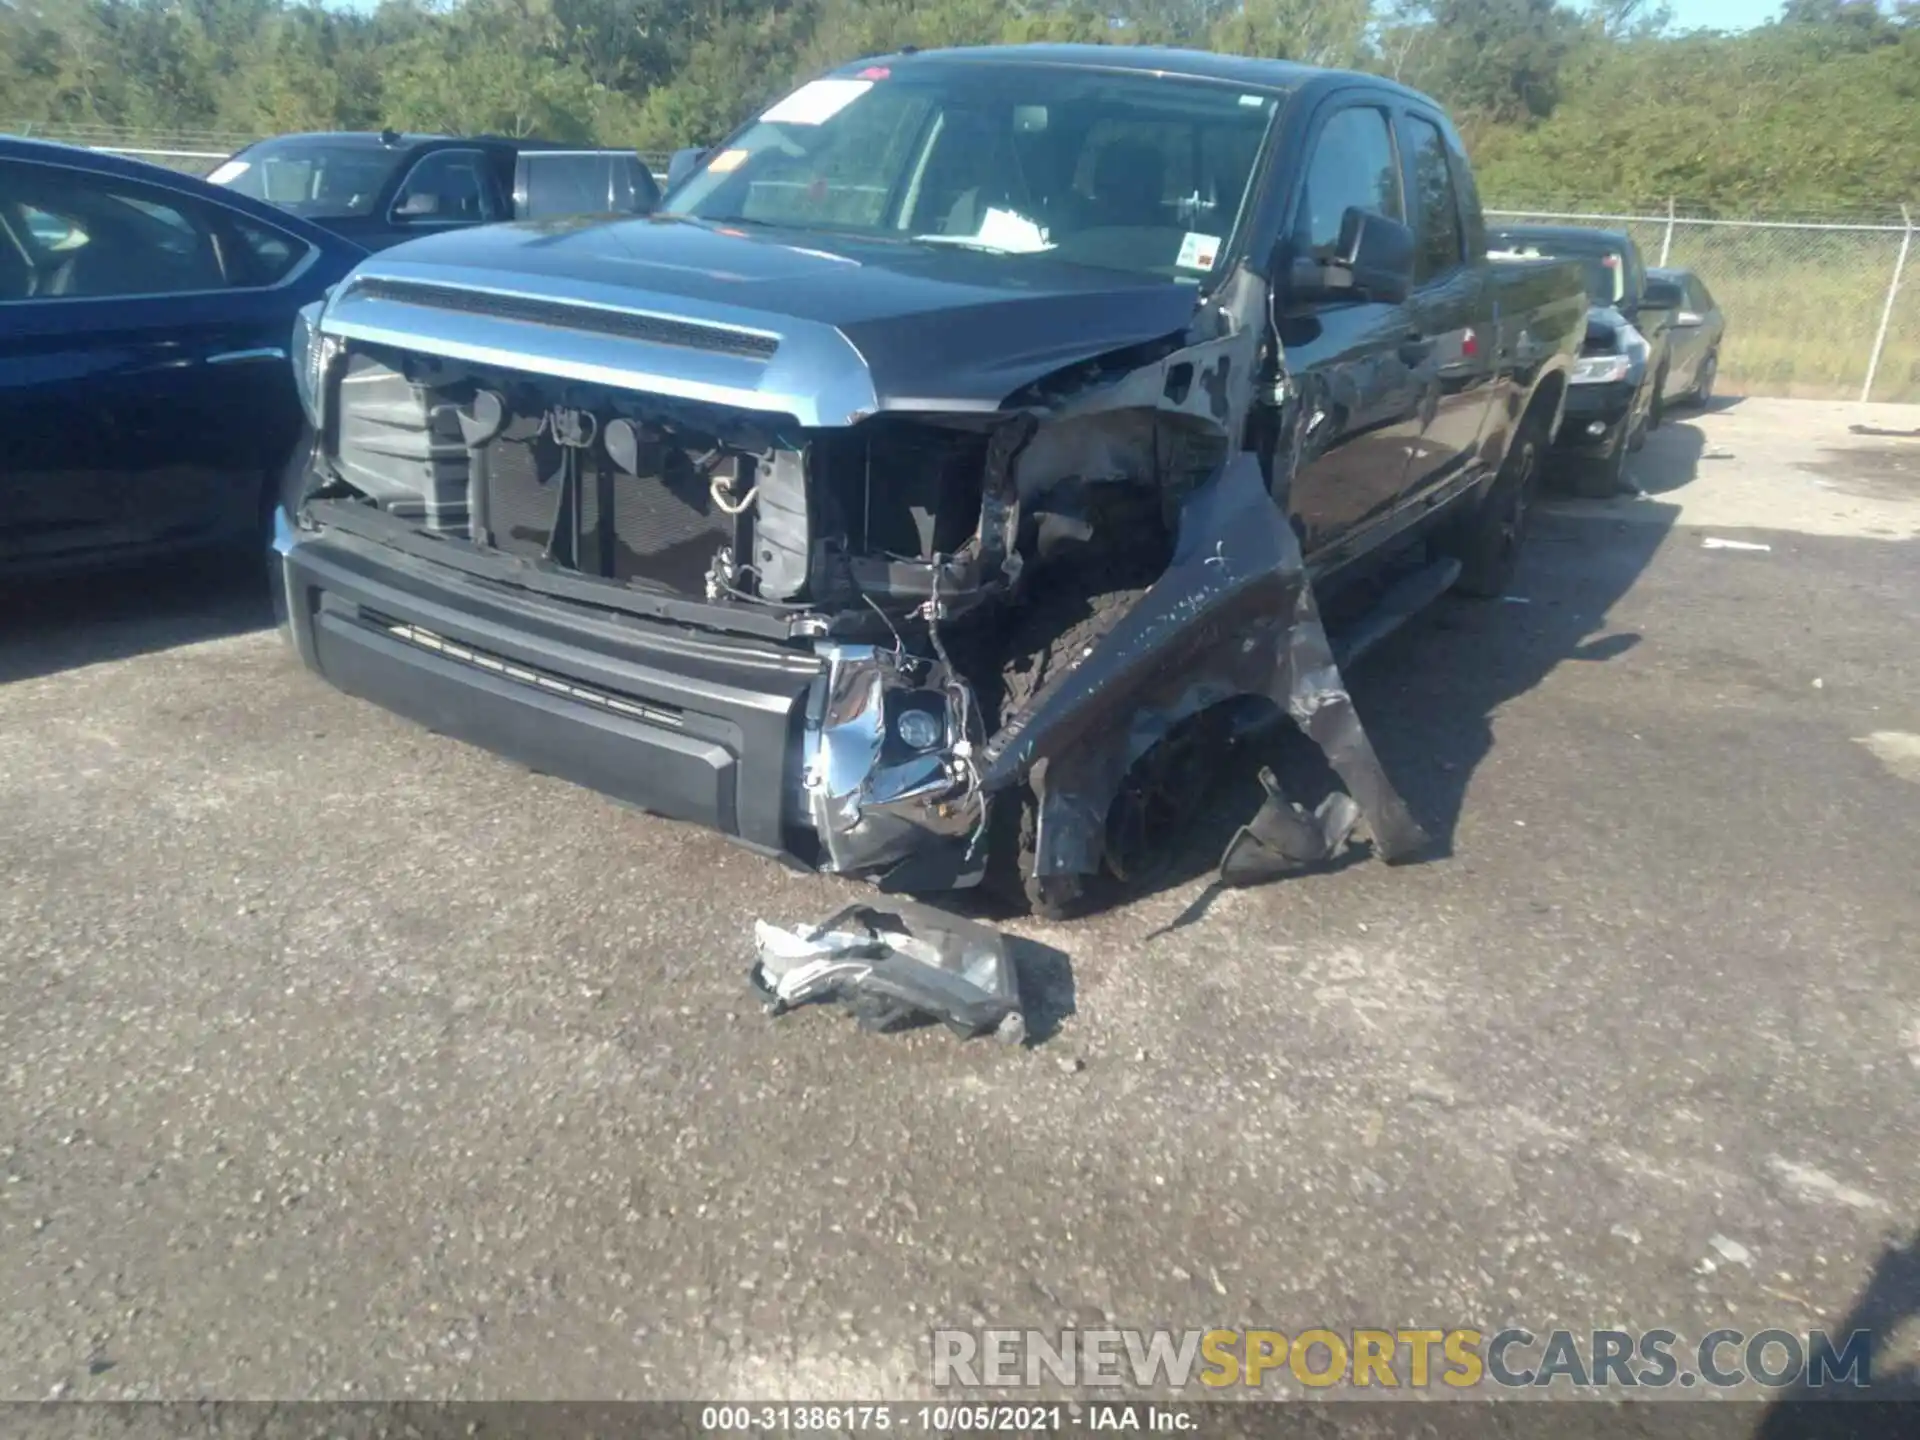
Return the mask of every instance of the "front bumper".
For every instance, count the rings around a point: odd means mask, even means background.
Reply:
[[[1629,429],[1637,393],[1637,381],[1630,379],[1602,384],[1571,384],[1567,386],[1563,417],[1557,436],[1557,448],[1564,453],[1594,455],[1610,452]]]
[[[706,826],[757,850],[804,866],[871,876],[890,888],[938,888],[979,878],[968,856],[976,832],[948,744],[904,756],[888,722],[903,704],[934,705],[944,716],[947,696],[918,687],[888,653],[868,647],[801,647],[656,623],[591,609],[470,575],[337,528],[296,530],[283,508],[275,526],[283,626],[303,662],[338,688],[444,733],[657,814]]]

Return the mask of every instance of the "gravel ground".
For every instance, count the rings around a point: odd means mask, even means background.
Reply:
[[[1895,1252],[1920,1221],[1920,570],[1920,442],[1852,434],[1850,423],[1920,428],[1920,411],[1747,400],[1663,427],[1638,463],[1644,498],[1558,504],[1541,522],[1510,604],[1445,603],[1371,656],[1353,684],[1383,759],[1447,853],[1415,868],[1366,862],[1252,891],[1208,893],[1209,835],[1172,888],[1073,927],[1020,923],[1050,1037],[1026,1051],[931,1032],[874,1038],[827,1011],[766,1020],[744,986],[751,920],[814,918],[850,892],[408,726],[298,673],[239,580],[200,570],[9,593],[0,622],[0,1397],[882,1397],[922,1391],[933,1325],[1670,1327],[1843,1325],[1867,1288],[1909,1364],[1920,1288]]]

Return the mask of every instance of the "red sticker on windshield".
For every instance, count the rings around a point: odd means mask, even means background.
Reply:
[[[870,66],[858,72],[856,78],[866,80],[881,80],[890,78],[890,69],[882,66]]]

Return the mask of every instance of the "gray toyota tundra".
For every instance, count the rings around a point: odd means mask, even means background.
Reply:
[[[1232,738],[1286,715],[1321,745],[1346,788],[1308,812],[1263,772],[1267,796],[1221,862],[1230,881],[1324,860],[1363,824],[1386,860],[1419,854],[1426,839],[1383,772],[1342,684],[1340,663],[1442,590],[1499,594],[1525,534],[1541,456],[1556,433],[1587,303],[1576,265],[1491,263],[1469,162],[1446,115],[1428,98],[1378,78],[1229,56],[1120,47],[1021,46],[898,54],[855,62],[801,87],[692,162],[653,215],[497,225],[405,244],[367,259],[295,328],[293,360],[313,433],[286,480],[274,541],[286,630],[304,662],[342,690],[647,810],[711,827],[769,855],[911,892],[1003,880],[1042,914],[1060,915],[1157,873]]]

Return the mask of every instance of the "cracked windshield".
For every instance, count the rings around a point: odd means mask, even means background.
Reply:
[[[1042,252],[1070,262],[1163,277],[1202,279],[1212,271],[1234,230],[1278,97],[1211,83],[1057,70],[1050,67],[956,65],[896,79],[883,66],[802,86],[706,160],[704,167],[667,200],[666,210],[704,220],[859,235],[1011,255]]]

